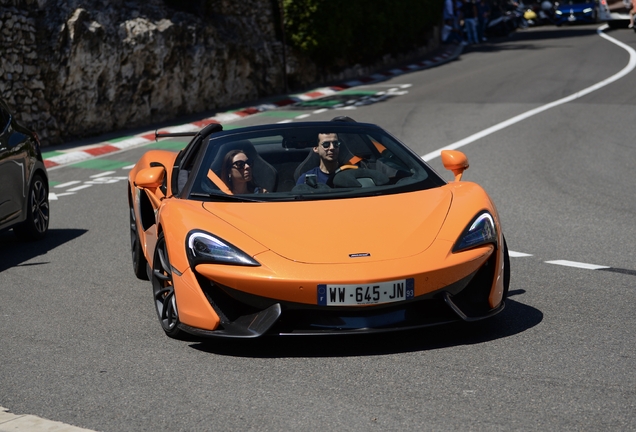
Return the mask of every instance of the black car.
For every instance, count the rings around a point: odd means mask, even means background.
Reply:
[[[10,112],[6,103],[0,98],[0,231],[13,228],[14,232],[20,239],[33,240],[41,238],[46,234],[49,224],[49,205],[48,196],[49,192],[48,177],[41,153],[38,135],[17,122]]]

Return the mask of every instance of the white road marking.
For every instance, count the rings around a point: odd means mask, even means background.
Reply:
[[[534,255],[526,253],[525,253],[513,251],[510,250],[509,252],[509,256],[512,257],[529,257]]]
[[[73,188],[66,190],[69,192],[74,192],[87,188],[91,187],[93,185],[87,184],[86,184]]]
[[[98,173],[100,174],[91,175],[90,178],[97,178],[110,175],[110,174],[114,174],[117,172],[115,171],[105,171],[107,172]]]
[[[58,200],[58,196],[55,193],[49,192],[48,197],[49,201]]]
[[[308,117],[312,114],[304,114],[300,115],[294,118],[297,119],[303,119]]]
[[[130,170],[135,167],[136,164],[131,164],[133,165],[129,165],[127,166],[121,168],[125,170]]]
[[[288,120],[283,120],[276,123],[282,124],[283,123],[289,123],[293,121],[292,119],[286,119]]]
[[[56,188],[63,188],[74,185],[82,182],[78,180],[74,180],[76,181],[71,181],[53,186]]]
[[[88,185],[108,184],[116,183],[120,181],[117,179],[111,178],[107,178],[107,180],[101,181],[87,181],[83,184]]]
[[[442,150],[454,150],[465,146],[486,136],[515,124],[542,112],[560,105],[573,101],[599,89],[623,77],[633,70],[636,66],[636,51],[629,46],[601,32],[608,26],[603,24],[597,31],[600,36],[624,49],[628,52],[630,57],[627,66],[614,75],[598,83],[566,97],[536,108],[526,112],[474,134],[459,141],[429,153],[421,157],[426,161],[429,161],[440,156]]]
[[[605,266],[586,263],[577,262],[565,260],[555,260],[551,261],[545,261],[545,263],[565,266],[592,270],[605,269],[610,268],[609,266]]]
[[[313,114],[318,114],[328,111],[328,109],[326,108],[322,108],[324,109],[320,109],[313,111]]]
[[[109,184],[114,183],[128,179],[128,177],[122,176],[109,177],[103,176],[105,177],[100,177],[94,178],[94,180],[85,181],[84,184]]]

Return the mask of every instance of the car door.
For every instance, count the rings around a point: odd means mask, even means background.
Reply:
[[[0,228],[4,227],[20,217],[23,207],[23,203],[26,198],[28,186],[26,176],[28,168],[26,164],[28,159],[27,144],[27,137],[23,134],[13,129],[11,118],[10,114],[0,106]]]

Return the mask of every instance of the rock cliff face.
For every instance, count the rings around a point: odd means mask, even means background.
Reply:
[[[185,115],[212,110],[285,92],[282,42],[276,37],[274,0],[210,1],[181,0],[182,3],[206,4],[207,10],[180,11],[170,7],[162,0],[0,0],[0,95],[12,107],[19,119],[37,131],[45,145],[122,129],[142,126]],[[353,69],[338,76],[319,77],[316,67],[306,60],[302,61],[288,53],[287,70],[296,84],[307,85],[318,80],[345,78],[361,71]]]

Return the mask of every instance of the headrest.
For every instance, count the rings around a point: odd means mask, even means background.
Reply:
[[[253,145],[247,140],[243,140],[239,141],[236,141],[223,144],[220,146],[214,159],[211,165],[211,169],[218,175],[220,175],[222,168],[224,158],[227,153],[233,150],[238,149],[242,150],[246,154],[248,158],[254,160],[261,157],[257,153]]]

